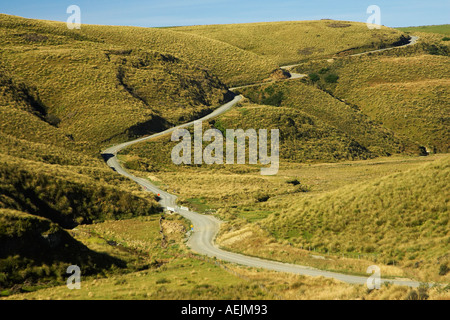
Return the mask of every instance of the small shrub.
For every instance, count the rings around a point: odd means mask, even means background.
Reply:
[[[339,76],[335,74],[329,74],[325,77],[325,81],[328,83],[336,83],[339,78]]]
[[[282,100],[283,102],[283,92],[279,91],[268,97],[263,98],[262,103],[266,105],[279,106],[277,107],[281,106]]]
[[[409,291],[408,295],[406,296],[405,300],[418,300],[418,295],[417,291],[413,289],[414,290]]]
[[[448,47],[444,45],[436,45],[432,44],[430,45],[426,45],[425,49],[429,54],[434,55],[439,55],[448,56],[450,55],[450,51]]]
[[[291,185],[296,186],[300,184],[301,183],[297,180],[299,179],[292,179],[287,181],[288,184],[293,184]]]
[[[445,264],[441,264],[439,270],[439,275],[442,276],[446,275],[450,270],[450,269],[446,263]]]
[[[405,299],[406,300],[426,300],[429,298],[428,291],[428,286],[426,285],[420,285],[418,289],[416,291],[415,289],[411,289]]]
[[[161,284],[170,283],[170,281],[165,278],[160,278],[162,279],[157,279],[155,283],[157,284]]]
[[[315,73],[311,73],[310,75],[309,73],[309,78],[312,82],[316,82],[320,80],[320,76],[319,75]]]
[[[426,285],[421,285],[418,289],[418,296],[419,300],[427,300],[429,298],[428,291],[428,286]]]
[[[267,200],[271,197],[269,195],[265,194],[260,194],[256,196],[257,203],[258,202],[264,202],[269,201]]]

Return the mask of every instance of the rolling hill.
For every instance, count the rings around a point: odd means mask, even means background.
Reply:
[[[299,21],[241,24],[180,27],[169,29],[174,31],[198,35],[221,41],[270,59],[274,61],[279,65],[287,65],[314,58],[330,56],[344,51],[355,50],[365,50],[383,48],[392,44],[403,41],[403,32],[394,29],[383,27],[379,29],[368,30],[365,23],[344,21],[338,21],[325,19],[318,21]]]
[[[133,146],[118,155],[126,167],[139,175],[180,196],[180,203],[228,220],[227,228],[234,232],[257,226],[270,232],[270,239],[292,247],[310,244],[327,253],[360,252],[377,254],[381,263],[399,263],[435,274],[434,260],[444,265],[448,248],[448,212],[447,201],[448,157],[416,157],[425,154],[422,145],[436,152],[448,152],[448,47],[442,35],[428,34],[422,44],[402,50],[359,57],[346,57],[349,53],[385,47],[406,42],[405,32],[393,29],[368,30],[363,23],[330,20],[164,28],[147,28],[85,25],[79,30],[70,30],[61,22],[28,19],[0,14],[0,295],[62,284],[67,264],[82,264],[85,275],[103,277],[102,289],[114,291],[113,298],[123,294],[111,288],[129,281],[136,285],[134,277],[144,277],[151,291],[139,293],[144,297],[207,297],[210,292],[228,297],[273,298],[277,295],[261,291],[259,286],[248,286],[226,269],[188,254],[184,242],[188,222],[174,215],[163,222],[157,196],[141,191],[137,185],[106,166],[99,152],[109,146],[166,129],[199,118],[235,96],[228,87],[250,84],[258,85],[237,90],[246,97],[228,113],[204,123],[204,129],[250,128],[281,129],[281,171],[277,177],[261,177],[257,165],[174,166],[169,157],[173,144],[167,136]],[[286,81],[288,76],[279,65],[304,62],[292,70],[311,74],[307,79]],[[293,279],[288,280],[289,289],[282,290],[264,273],[264,282],[274,290],[292,296]],[[359,288],[346,296],[355,298],[369,295]],[[197,284],[195,268],[209,276]],[[93,289],[79,295],[109,297]],[[124,278],[119,273],[147,270]],[[312,281],[313,287],[323,285],[324,280]],[[426,166],[415,168],[420,162],[431,162]]]
[[[278,238],[284,238],[297,245],[314,247],[319,252],[328,252],[336,254],[344,252],[369,253],[375,254],[377,261],[392,264],[400,264],[432,269],[435,277],[439,271],[439,261],[444,264],[448,257],[450,239],[448,226],[449,220],[449,171],[450,160],[448,156],[442,159],[418,168],[366,182],[350,185],[314,198],[293,200],[290,207],[278,215],[273,215],[262,222],[263,227]]]
[[[450,137],[448,115],[450,111],[449,82],[450,64],[449,59],[450,47],[436,35],[422,34],[418,45],[402,49],[396,49],[364,56],[343,58],[330,63],[323,61],[310,62],[300,66],[296,67],[296,71],[315,75],[320,78],[315,84],[320,88],[332,93],[336,98],[343,100],[348,104],[357,106],[362,112],[400,136],[406,137],[427,148],[429,152],[448,152]],[[326,82],[325,78],[330,75],[335,75],[339,79],[334,83]]]

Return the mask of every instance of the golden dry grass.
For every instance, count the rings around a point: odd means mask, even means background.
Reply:
[[[179,32],[200,35],[225,42],[247,51],[253,52],[261,56],[269,58],[280,65],[286,65],[296,63],[302,60],[332,55],[353,48],[364,47],[365,49],[383,47],[398,41],[403,32],[385,27],[379,29],[369,30],[365,23],[341,21],[322,20],[320,21],[298,21],[244,24],[214,25],[186,27],[179,27],[170,29]]]

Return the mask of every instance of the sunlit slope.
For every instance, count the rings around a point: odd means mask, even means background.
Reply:
[[[173,28],[174,31],[200,35],[225,42],[240,48],[274,60],[280,65],[292,64],[307,59],[330,55],[354,48],[381,48],[392,44],[400,40],[403,32],[385,27],[378,29],[368,30],[366,23],[328,20],[319,21],[300,21],[241,24],[199,26]]]
[[[71,229],[80,224],[86,224],[107,219],[115,219],[149,215],[159,212],[159,206],[153,197],[141,194],[131,182],[119,177],[109,169],[100,166],[101,162],[83,155],[71,157],[74,152],[58,147],[21,140],[1,134],[2,142],[0,157],[0,293],[4,289],[28,287],[59,281],[69,265],[74,264],[82,266],[84,275],[101,273],[113,265],[124,267],[124,263],[118,259],[89,250],[83,245],[74,240],[70,234],[62,229]],[[4,152],[15,155],[5,155]],[[128,187],[123,190],[120,186]],[[40,161],[25,160],[35,159]]]
[[[6,45],[1,54],[1,71],[0,80],[1,89],[5,94],[0,97],[0,104],[5,121],[2,125],[7,132],[24,139],[31,130],[37,136],[42,135],[44,131],[59,131],[59,135],[68,135],[78,143],[87,142],[98,144],[118,136],[122,138],[159,131],[172,123],[184,122],[208,111],[227,99],[227,90],[219,80],[204,70],[174,57],[148,51],[109,49],[98,47],[90,48],[83,43],[76,45],[47,46],[32,43],[24,46]],[[22,122],[21,132],[15,124]]]
[[[279,107],[283,107],[303,112],[313,117],[345,134],[352,139],[375,155],[386,155],[396,153],[409,152],[418,153],[418,146],[407,139],[403,139],[396,136],[392,131],[373,121],[363,113],[342,101],[315,87],[299,81],[289,81],[270,84],[242,89],[241,92],[253,102],[263,104],[268,104]]]
[[[262,222],[263,226],[278,238],[288,239],[295,244],[314,247],[320,252],[370,253],[385,263],[394,262],[404,264],[420,261],[419,263],[435,261],[445,262],[448,255],[450,243],[449,225],[450,217],[449,204],[450,156],[424,166],[370,181],[347,186],[314,198],[293,200],[290,208],[277,215],[273,215]]]
[[[5,37],[7,41],[14,41],[14,38],[26,38],[31,36],[18,36],[24,32],[34,32],[40,37],[47,37],[47,41],[59,44],[67,42],[75,45],[82,41],[93,47],[100,45],[108,47],[117,46],[126,49],[133,49],[152,50],[172,55],[206,69],[213,74],[218,76],[221,80],[231,86],[244,83],[248,83],[267,78],[271,72],[276,69],[276,65],[271,61],[254,53],[243,50],[229,44],[197,35],[174,32],[168,29],[108,26],[83,25],[81,30],[68,30],[65,23],[27,19],[11,16],[1,15],[1,23],[7,31],[16,30]]]
[[[450,35],[450,24],[446,24],[442,25],[436,25],[422,26],[410,27],[406,27],[396,28],[404,32],[414,33],[417,32],[435,33],[437,34]]]
[[[340,77],[334,92],[335,95],[351,103],[357,104],[363,111],[374,119],[382,122],[384,126],[404,136],[408,137],[435,152],[448,152],[450,148],[450,78],[450,56],[424,54],[410,57],[399,57],[391,56],[374,58],[370,57],[363,57],[346,62],[340,67],[336,67],[337,73]]]

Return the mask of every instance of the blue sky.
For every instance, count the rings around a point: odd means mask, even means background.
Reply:
[[[69,15],[65,9],[70,5],[75,4],[81,8],[81,22],[86,24],[121,25],[152,27],[253,22],[299,20],[314,20],[324,18],[365,22],[369,16],[366,12],[368,5],[378,5],[381,9],[381,24],[391,27],[442,24],[450,24],[450,0],[409,0],[357,0],[349,1],[327,0],[270,0],[178,0],[153,1],[131,0],[126,1],[108,0],[15,0],[11,1],[3,0],[0,6],[0,12],[30,18],[66,21]]]

